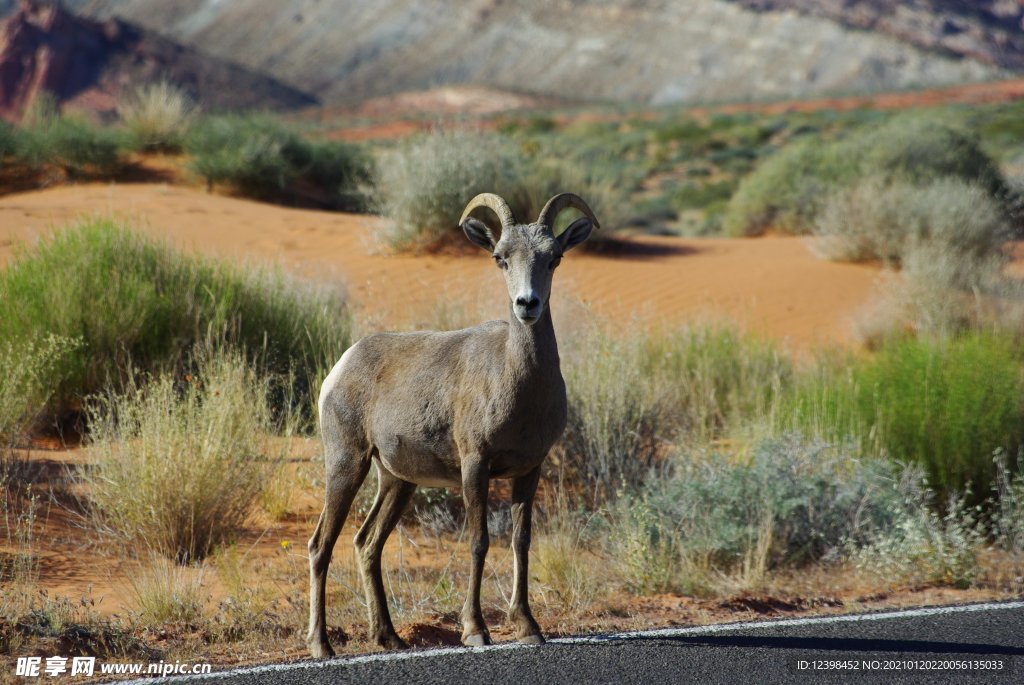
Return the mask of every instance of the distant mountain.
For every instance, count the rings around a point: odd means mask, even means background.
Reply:
[[[114,112],[120,94],[126,87],[163,78],[180,86],[208,110],[221,110],[255,108],[292,109],[317,104],[316,99],[269,77],[223,60],[206,56],[191,48],[116,18],[99,21],[84,18],[50,3],[23,0],[9,17],[0,24],[0,118],[14,121],[42,91],[52,94],[60,104],[104,114]]]
[[[1024,5],[1021,0],[734,0],[738,4],[753,10],[765,12],[785,10],[794,10],[803,14],[831,19],[849,27],[887,34],[915,46],[941,54],[968,58],[1017,71],[1024,71]]]
[[[475,85],[570,99],[656,103],[759,100],[934,86],[997,78],[1021,68],[1019,15],[1007,0],[971,3],[954,0],[916,0],[901,3],[875,0],[488,0],[66,0],[66,5],[93,17],[125,17],[206,52],[267,74],[330,103],[358,102],[371,97],[448,85]]]

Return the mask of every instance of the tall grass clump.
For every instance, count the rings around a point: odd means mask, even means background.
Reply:
[[[379,163],[376,185],[380,210],[389,220],[383,236],[384,242],[395,249],[436,249],[460,237],[458,222],[468,201],[481,192],[496,192],[508,202],[520,222],[534,221],[544,203],[553,195],[565,191],[577,192],[588,202],[602,224],[603,231],[596,232],[592,239],[600,239],[604,232],[615,229],[622,218],[619,209],[621,197],[614,184],[558,159],[545,159],[540,151],[531,152],[502,135],[458,130],[439,130],[406,141],[384,155]],[[568,217],[563,217],[555,231],[563,227]]]
[[[187,93],[166,80],[162,80],[134,88],[123,96],[118,105],[118,114],[136,147],[153,151],[175,152],[181,149],[195,113],[195,104]]]
[[[880,125],[864,127],[846,137],[831,141],[804,139],[790,144],[766,160],[741,182],[723,218],[723,229],[729,235],[757,235],[770,228],[790,233],[810,233],[834,192],[850,188],[867,178],[883,186],[894,183],[926,186],[940,179],[956,179],[979,187],[997,202],[1005,204],[1008,191],[997,165],[983,150],[977,136],[955,126],[927,117],[908,115],[894,118]]]
[[[680,439],[711,440],[725,436],[742,424],[767,420],[780,392],[791,382],[792,364],[773,344],[745,334],[730,326],[713,324],[673,330],[661,330],[629,336],[615,336],[597,329],[582,333],[566,351],[563,371],[566,380],[569,408],[568,425],[563,439],[564,457],[562,464],[584,488],[590,501],[614,499],[619,491],[630,491],[640,486]]]
[[[968,503],[979,503],[988,493],[996,476],[992,456],[1000,447],[1013,455],[1024,442],[1024,378],[1016,345],[1010,337],[973,333],[945,340],[905,339],[889,343],[871,357],[851,361],[847,367],[825,371],[798,386],[778,414],[783,425],[799,427],[831,440],[854,439],[866,454],[880,455],[920,465],[941,501],[970,488]]]
[[[14,154],[34,169],[53,164],[73,176],[93,173],[108,174],[116,170],[121,162],[119,153],[124,141],[121,132],[112,128],[95,125],[81,115],[61,114],[51,98],[40,98],[26,116],[23,125],[17,130]]]
[[[24,341],[16,345],[10,341],[0,345],[0,377],[3,381],[0,385],[0,468],[4,462],[4,452],[6,447],[17,443],[29,430],[44,410],[59,380],[58,370],[62,365],[63,357],[75,349],[77,342],[52,335],[48,335],[37,340]]]
[[[826,557],[839,559],[847,548],[865,546],[924,502],[918,474],[891,461],[875,459],[862,460],[849,446],[840,447],[790,434],[782,438],[760,441],[748,455],[703,451],[673,460],[671,470],[642,491],[620,500],[612,510],[612,545],[622,581],[629,590],[641,593],[672,591],[703,592],[722,585],[756,587],[767,570],[784,566],[800,566]]]
[[[197,570],[178,565],[158,556],[153,556],[143,568],[129,576],[128,584],[133,606],[138,615],[137,620],[145,627],[158,627],[170,624],[195,624],[203,620],[205,599],[202,583],[203,579],[202,570]]]
[[[23,345],[51,334],[81,341],[81,345],[62,356],[56,370],[59,376],[49,414],[57,418],[75,412],[84,397],[110,387],[122,387],[130,370],[155,373],[182,364],[196,344],[211,338],[239,347],[268,373],[293,374],[303,401],[312,404],[313,375],[329,366],[350,342],[350,321],[343,297],[337,291],[293,279],[276,270],[238,266],[177,251],[165,243],[131,231],[125,224],[109,219],[93,219],[55,233],[19,253],[0,275],[0,344]]]
[[[656,379],[661,386],[675,428],[689,437],[704,441],[722,438],[747,425],[768,420],[780,395],[792,382],[794,371],[790,357],[774,342],[742,332],[733,325],[719,323],[692,326],[648,335],[642,343],[641,369],[645,375]]]
[[[600,331],[594,331],[575,341],[572,352],[563,365],[568,397],[568,421],[562,440],[563,456],[558,465],[563,479],[579,484],[587,501],[597,503],[614,499],[620,491],[639,488],[660,460],[673,436],[668,422],[666,398],[655,376],[644,364],[644,349],[640,338],[617,338]]]
[[[180,377],[167,374],[88,401],[92,466],[78,476],[87,487],[89,510],[97,527],[181,562],[202,559],[216,546],[231,539],[247,519],[273,470],[272,460],[265,458],[271,422],[267,382],[259,378],[240,354],[205,351],[198,356],[195,375]]]
[[[191,157],[188,167],[210,185],[223,184],[244,195],[263,200],[312,203],[336,209],[357,210],[364,208],[364,186],[370,178],[370,161],[359,148],[344,142],[310,140],[272,116],[264,114],[231,114],[204,118],[191,127],[185,141],[185,149]]]

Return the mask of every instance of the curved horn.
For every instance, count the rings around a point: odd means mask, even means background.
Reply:
[[[561,193],[554,196],[549,200],[541,211],[538,218],[537,223],[553,228],[554,222],[560,212],[565,209],[571,207],[577,209],[581,212],[592,222],[595,229],[599,229],[600,227],[598,220],[584,200],[574,193]]]
[[[517,223],[511,209],[504,199],[497,195],[492,193],[481,193],[474,197],[467,205],[459,222],[460,226],[467,219],[472,211],[478,207],[485,207],[490,209],[495,212],[501,222],[503,230],[508,227]]]

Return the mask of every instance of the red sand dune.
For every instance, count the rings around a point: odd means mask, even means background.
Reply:
[[[430,320],[437,303],[461,304],[471,318],[504,315],[505,291],[491,262],[482,252],[459,255],[392,255],[377,244],[375,231],[383,220],[369,216],[290,209],[173,186],[87,184],[0,197],[0,264],[7,262],[19,241],[30,242],[49,228],[62,226],[84,214],[120,215],[150,233],[167,238],[180,245],[233,258],[272,261],[308,276],[346,283],[351,298],[371,327],[418,324]],[[635,237],[617,254],[572,253],[565,261],[556,278],[555,318],[564,320],[577,309],[567,303],[586,302],[598,315],[630,322],[633,317],[675,324],[706,318],[731,318],[748,328],[800,345],[849,340],[852,319],[871,300],[878,271],[874,267],[831,263],[815,258],[802,238],[718,239],[686,239],[666,237]]]

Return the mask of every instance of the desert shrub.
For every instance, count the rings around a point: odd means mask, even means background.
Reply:
[[[922,184],[941,178],[954,178],[979,185],[997,198],[1005,194],[1005,184],[997,165],[983,150],[978,136],[966,129],[933,117],[915,114],[894,117],[883,125],[861,129],[841,144],[858,152],[860,176],[878,174],[890,179]]]
[[[496,137],[455,131],[440,131],[402,144],[381,159],[376,186],[381,209],[389,221],[383,240],[396,249],[434,246],[455,231],[462,211],[469,199],[481,192],[499,192],[499,186],[506,191],[512,165],[508,152],[501,148]],[[514,198],[503,195],[510,203]]]
[[[35,107],[28,113],[22,126],[17,132],[15,154],[32,167],[41,167],[45,165],[57,165],[72,175],[91,173],[107,174],[113,172],[120,163],[119,151],[124,141],[121,132],[111,128],[98,126],[81,116],[61,114],[51,100],[42,97]]]
[[[124,96],[118,105],[118,113],[136,146],[147,150],[172,151],[180,150],[195,112],[195,104],[186,93],[169,82],[164,80],[134,88]]]
[[[132,383],[123,391],[95,397],[87,403],[93,465],[77,476],[87,487],[89,509],[96,527],[145,546],[165,556],[181,561],[198,560],[234,535],[255,506],[274,465],[268,454],[267,435],[271,427],[267,385],[238,353],[205,351],[197,357],[197,373],[181,378],[169,374],[156,377],[143,384]]]
[[[993,456],[992,461],[995,466],[995,481],[992,487],[995,505],[992,512],[991,531],[995,544],[1009,552],[1019,553],[1024,552],[1024,451],[1018,452],[1016,469],[1011,469],[1005,452],[1000,450]]]
[[[891,342],[870,358],[851,360],[847,366],[826,370],[797,387],[778,413],[783,425],[795,425],[830,439],[853,438],[867,454],[878,454],[918,464],[944,502],[953,493],[971,487],[970,503],[977,503],[989,492],[995,473],[991,454],[1000,447],[1015,453],[1024,440],[1024,386],[1019,355],[1011,338],[974,333],[946,340],[906,339]]]
[[[743,334],[727,325],[711,325],[617,337],[599,330],[583,332],[566,349],[563,367],[569,403],[568,425],[563,440],[564,460],[561,464],[582,484],[590,501],[613,500],[620,491],[630,491],[640,486],[671,448],[671,442],[684,437],[706,440],[722,437],[742,421],[753,422],[769,413],[781,388],[788,384],[792,371],[790,362],[770,343]]]
[[[943,178],[925,185],[914,185],[904,182],[887,183],[879,177],[869,177],[829,198],[816,223],[815,233],[823,238],[821,248],[827,257],[852,261],[878,259],[899,265],[908,251],[930,248],[949,250],[958,257],[963,271],[970,271],[974,265],[998,253],[1011,234],[1003,207],[985,188],[956,178]],[[950,279],[955,283],[966,284],[966,279],[962,276]]]
[[[820,239],[816,249],[828,258],[852,261],[876,259],[901,268],[901,273],[892,277],[872,317],[868,338],[883,337],[905,328],[927,335],[948,335],[961,329],[986,325],[1013,327],[1016,321],[1010,310],[1022,298],[1002,272],[1007,259],[1002,247],[1013,234],[1005,205],[980,186],[954,178],[943,178],[920,186],[901,181],[887,183],[876,176],[831,195],[814,228]]]
[[[948,124],[919,116],[894,117],[881,125],[864,127],[844,138],[833,141],[806,139],[790,144],[766,160],[742,181],[731,201],[723,221],[723,228],[729,235],[758,235],[769,227],[792,233],[809,233],[832,192],[849,187],[866,178],[873,178],[883,185],[899,182],[925,186],[938,179],[951,178],[977,185],[1001,203],[1007,195],[1007,189],[998,168],[982,149],[977,136]]]
[[[992,536],[997,545],[1008,551],[1018,553],[1024,552],[1024,453],[1019,453],[1016,466],[1016,473],[1010,469],[1004,451],[999,451],[994,457],[996,475],[994,487],[995,503],[992,519]]]
[[[740,573],[753,583],[764,571],[773,567],[800,565],[826,557],[838,558],[849,545],[854,548],[870,543],[878,533],[888,530],[908,509],[924,505],[918,474],[890,461],[874,459],[862,460],[848,447],[838,447],[792,435],[760,442],[749,454],[697,453],[674,460],[670,476],[650,482],[646,490],[622,499],[612,511],[612,546],[616,550],[625,586],[636,592],[707,590],[725,575]]]
[[[945,516],[925,507],[903,511],[897,520],[886,530],[881,531],[865,545],[849,547],[848,555],[855,567],[873,574],[888,584],[907,583],[934,583],[969,588],[978,573],[978,555],[984,543],[984,536],[969,510],[960,502],[955,501],[948,506]]]
[[[81,341],[81,345],[61,357],[51,412],[59,416],[75,410],[84,396],[123,382],[129,367],[141,372],[156,372],[181,363],[196,344],[211,337],[238,346],[267,372],[286,374],[294,370],[302,401],[312,404],[311,375],[328,367],[349,344],[350,324],[343,298],[335,291],[293,279],[276,270],[240,266],[179,252],[164,243],[131,231],[125,225],[109,219],[94,219],[54,234],[21,253],[0,274],[0,344],[22,345],[52,334]]]
[[[518,220],[524,222],[534,220],[545,202],[553,195],[565,191],[577,192],[586,200],[602,224],[602,230],[594,233],[591,240],[599,240],[623,222],[621,194],[613,180],[581,166],[524,146],[515,146],[512,140],[499,135],[453,130],[440,130],[404,142],[384,155],[380,161],[376,185],[380,210],[389,220],[382,238],[387,244],[396,249],[435,249],[462,236],[457,224],[468,201],[481,192],[496,192],[508,202]],[[569,216],[563,216],[555,228],[556,233],[568,223]],[[492,221],[493,217],[481,214],[485,221]]]
[[[769,228],[795,233],[805,232],[831,192],[847,183],[855,167],[846,148],[823,144],[820,140],[803,139],[787,146],[761,163],[754,171],[743,179],[733,195],[723,219],[722,229],[728,236],[759,235]]]
[[[258,114],[233,114],[205,118],[191,128],[184,147],[191,157],[189,167],[209,184],[224,184],[245,195],[259,199],[276,200],[295,200],[304,199],[340,209],[361,209],[363,205],[362,185],[369,179],[369,161],[359,149],[347,143],[309,140],[271,116]]]

